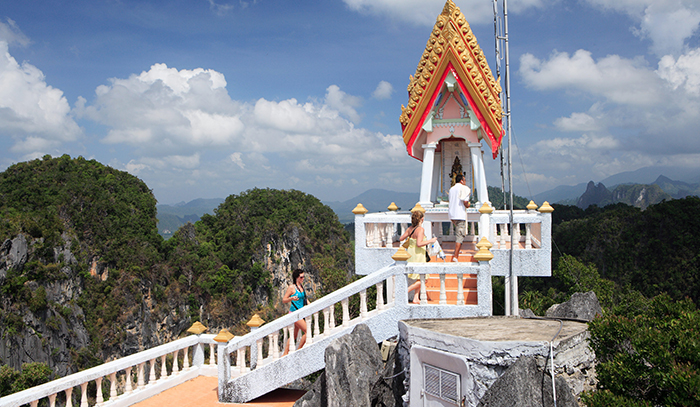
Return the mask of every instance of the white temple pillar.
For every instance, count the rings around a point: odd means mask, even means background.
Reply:
[[[468,145],[470,149],[472,161],[472,165],[474,170],[474,185],[479,199],[477,204],[479,207],[485,202],[489,202],[487,184],[484,167],[482,148],[481,143],[469,143]]]
[[[435,152],[437,145],[435,142],[430,144],[422,145],[424,151],[422,167],[421,185],[419,201],[420,205],[424,208],[429,208],[433,207],[433,203],[430,199],[432,188]]]

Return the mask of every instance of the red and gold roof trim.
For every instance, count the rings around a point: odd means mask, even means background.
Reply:
[[[448,72],[452,72],[458,80],[460,87],[467,95],[472,108],[478,115],[494,157],[498,155],[498,148],[504,133],[502,122],[502,110],[500,97],[501,87],[495,79],[468,23],[458,7],[451,0],[447,0],[442,13],[438,17],[414,76],[410,76],[410,82],[408,87],[409,99],[407,107],[403,106],[400,121],[402,125],[404,141],[410,154],[414,143],[437,95],[441,90],[441,86]]]

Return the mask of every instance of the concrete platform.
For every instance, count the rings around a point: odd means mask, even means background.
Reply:
[[[495,316],[493,317],[485,317],[433,320],[408,320],[402,321],[410,326],[449,335],[481,341],[506,341],[529,342],[551,341],[559,329],[560,323],[555,320],[528,319],[516,317]],[[571,321],[563,321],[563,326],[555,342],[562,341],[585,332],[588,324]]]

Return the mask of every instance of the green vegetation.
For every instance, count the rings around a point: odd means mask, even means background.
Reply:
[[[592,407],[615,405],[626,406],[677,406],[700,405],[700,311],[695,307],[700,297],[698,251],[700,240],[696,232],[699,225],[700,197],[689,197],[649,206],[645,211],[623,204],[610,205],[603,208],[592,206],[584,210],[575,207],[556,205],[553,215],[553,237],[555,245],[553,275],[551,279],[522,278],[520,298],[521,307],[530,309],[542,316],[550,305],[568,300],[574,292],[595,291],[605,314],[590,323],[591,343],[599,362],[596,369],[599,381],[598,390],[584,395],[585,404]]]
[[[9,366],[5,365],[0,366],[0,397],[27,389],[47,382],[51,379],[52,371],[45,363],[27,363],[22,366],[21,373]]]

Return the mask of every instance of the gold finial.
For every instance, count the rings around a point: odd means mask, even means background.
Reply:
[[[477,253],[475,254],[473,258],[478,261],[490,261],[494,256],[489,250],[493,245],[483,236],[479,243],[476,245],[479,249]]]
[[[490,242],[486,237],[482,237],[482,238],[476,245],[476,247],[480,249],[483,247],[484,247],[487,249],[489,249],[493,247],[493,246]]]
[[[190,333],[198,335],[208,330],[208,328],[198,321],[197,321],[189,328],[188,328],[187,332]]]
[[[392,202],[388,207],[387,209],[390,211],[397,211],[399,209],[395,202]]]
[[[425,213],[425,209],[419,204],[421,203],[416,203],[416,205],[411,210],[411,212],[419,211],[420,212]]]
[[[259,317],[260,316],[256,313],[247,324],[247,326],[256,328],[259,327],[265,323],[266,321]]]
[[[540,208],[539,207],[539,212],[544,213],[552,213],[554,210],[554,208],[550,206],[550,205],[546,200]]]
[[[360,203],[356,204],[358,205],[351,211],[356,215],[363,215],[367,213],[369,211]]]
[[[399,248],[396,253],[392,256],[392,259],[396,261],[407,261],[411,256],[403,247],[399,247]]]
[[[532,211],[537,209],[537,205],[535,204],[533,200],[532,199],[526,207],[527,209]]]
[[[480,209],[479,207],[479,212],[483,214],[490,214],[493,212],[493,208],[487,203],[489,202],[484,202]]]
[[[223,328],[213,339],[214,341],[224,343],[229,341],[235,337],[234,335],[230,333],[227,329]]]

